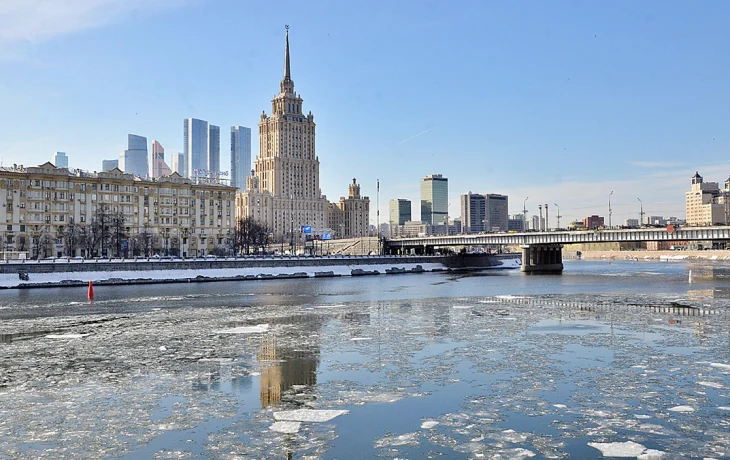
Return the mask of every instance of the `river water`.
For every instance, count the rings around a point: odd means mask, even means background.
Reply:
[[[87,302],[85,289],[71,288],[0,291],[0,458],[291,458],[296,459],[419,458],[600,458],[604,455],[640,458],[730,458],[730,266],[719,262],[568,261],[563,276],[529,276],[510,269],[468,274],[412,274],[362,277],[106,287],[97,289],[94,302]]]

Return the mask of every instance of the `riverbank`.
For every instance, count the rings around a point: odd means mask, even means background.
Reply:
[[[668,250],[662,251],[656,251],[639,250],[635,251],[582,251],[581,258],[585,260],[599,260],[603,259],[620,260],[697,260],[720,261],[730,261],[730,250],[685,251],[672,251]],[[576,259],[575,252],[564,252],[563,259]]]
[[[196,267],[176,268],[175,263],[149,262],[146,267],[140,268],[141,262],[129,262],[136,265],[125,270],[117,267],[118,263],[93,263],[94,270],[89,269],[92,264],[84,264],[84,270],[73,270],[74,263],[70,266],[66,265],[64,271],[24,272],[28,279],[20,279],[18,272],[0,273],[0,289],[24,289],[50,287],[73,287],[84,286],[91,282],[96,285],[122,285],[180,283],[230,281],[243,281],[351,276],[390,275],[414,273],[452,271],[437,257],[356,257],[358,258],[285,260],[262,259],[238,262],[236,266],[226,266],[225,261],[207,262]],[[512,259],[501,259],[502,264],[492,268],[520,268],[519,258]],[[53,264],[58,268],[62,264]],[[32,264],[25,264],[26,269]]]

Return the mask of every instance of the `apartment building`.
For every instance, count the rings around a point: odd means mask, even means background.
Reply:
[[[235,188],[214,183],[194,182],[175,173],[155,179],[143,179],[116,169],[97,173],[56,167],[49,162],[36,167],[15,166],[10,168],[0,168],[0,238],[3,257],[43,257],[106,256],[123,257],[161,255],[199,256],[227,249],[228,238],[235,224]]]

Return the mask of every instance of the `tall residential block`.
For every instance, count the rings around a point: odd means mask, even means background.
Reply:
[[[152,172],[151,177],[154,178],[158,178],[170,175],[172,171],[165,161],[165,152],[163,146],[156,140],[152,140],[151,165]]]
[[[207,175],[208,168],[209,144],[209,125],[207,121],[192,118],[184,119],[184,137],[183,141],[185,160],[187,170],[186,177],[195,178]]]
[[[65,152],[55,152],[52,159],[52,163],[58,168],[68,168],[68,158]]]
[[[127,150],[123,151],[120,156],[119,167],[124,173],[129,174],[143,178],[147,178],[149,173],[148,164],[147,137],[130,134],[128,136],[128,146]]]
[[[506,195],[494,194],[474,194],[470,193],[461,196],[461,213],[463,225],[463,232],[468,233],[491,232],[507,231],[509,229],[508,198]]]
[[[102,172],[110,171],[111,170],[117,168],[119,168],[119,160],[113,159],[115,160],[103,160],[102,163]]]
[[[220,172],[220,126],[209,125],[209,133],[208,140],[209,138],[208,155],[208,165],[207,169],[210,174],[215,175]]]
[[[421,179],[421,220],[424,224],[435,225],[448,224],[448,179],[439,174],[433,174]]]
[[[243,126],[233,126],[231,129],[231,185],[242,191],[246,189],[246,179],[251,175],[251,129]]]
[[[393,199],[389,201],[389,224],[392,226],[398,226],[403,225],[407,222],[412,220],[411,201],[406,199]]]

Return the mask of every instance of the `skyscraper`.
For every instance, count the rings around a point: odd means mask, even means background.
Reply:
[[[102,171],[105,172],[119,167],[119,160],[103,160],[102,165]]]
[[[149,175],[148,162],[147,140],[146,137],[130,134],[128,136],[128,149],[122,152],[120,158],[119,167],[123,172],[144,178]]]
[[[280,83],[280,93],[273,98],[271,117],[262,112],[259,125],[260,153],[255,162],[255,175],[248,178],[245,191],[237,195],[237,217],[250,217],[269,226],[277,236],[290,236],[286,240],[292,243],[295,239],[294,230],[302,226],[311,226],[314,232],[324,229],[326,224],[327,199],[321,193],[319,185],[319,161],[315,153],[315,126],[313,113],[304,114],[302,104],[303,100],[294,90],[294,83],[291,78],[288,32],[287,25],[284,77]]]
[[[151,164],[152,173],[151,176],[153,178],[159,178],[163,176],[171,175],[171,170],[167,164],[164,159],[164,149],[158,141],[154,140],[152,141]]]
[[[68,158],[65,152],[57,152],[53,155],[52,159],[52,163],[58,168],[68,168]]]
[[[465,233],[478,233],[484,231],[485,228],[487,209],[486,199],[484,195],[476,194],[468,193],[461,196],[461,208],[462,230]]]
[[[421,179],[421,221],[426,224],[435,225],[448,224],[448,179],[439,174],[433,174]]]
[[[210,174],[215,174],[220,172],[220,126],[209,125],[209,136],[208,159],[208,165],[207,169]]]
[[[187,165],[185,153],[180,152],[172,154],[171,167],[172,171],[177,173],[183,177],[188,177]]]
[[[406,199],[394,199],[389,201],[389,224],[394,226],[399,225],[404,225],[408,221],[412,221],[411,212],[411,201]]]
[[[246,178],[250,176],[251,168],[251,129],[246,127],[238,126],[232,126],[231,131],[231,185],[242,191],[246,189]]]
[[[207,121],[192,118],[184,119],[184,152],[187,171],[186,176],[192,178],[203,176],[208,169],[209,147],[209,125]]]

